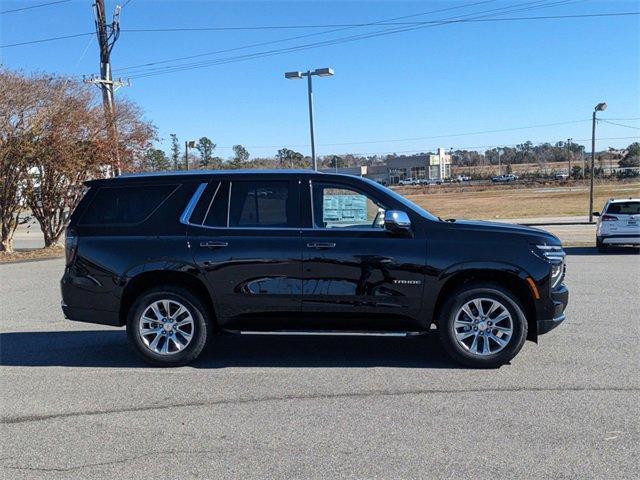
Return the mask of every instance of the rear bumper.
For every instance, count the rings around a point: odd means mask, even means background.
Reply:
[[[640,245],[640,234],[617,234],[613,235],[602,235],[598,237],[598,242],[603,244],[610,245]]]
[[[552,291],[550,296],[553,304],[553,318],[539,319],[537,321],[537,332],[539,336],[552,330],[565,320],[566,316],[564,312],[568,303],[569,298],[569,294],[568,290],[564,284],[562,284],[556,289]]]
[[[61,307],[65,316],[69,320],[90,323],[114,326],[120,326],[119,317],[118,312],[103,311],[90,309],[71,307],[63,303],[62,302]]]

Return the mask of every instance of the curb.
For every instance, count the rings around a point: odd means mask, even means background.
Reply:
[[[529,226],[565,226],[588,225],[596,225],[596,222],[555,222],[551,223],[521,223],[518,225]]]

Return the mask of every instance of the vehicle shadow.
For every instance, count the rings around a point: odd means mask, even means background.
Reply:
[[[255,335],[215,336],[209,347],[191,366],[197,368],[256,367],[299,368],[351,368],[374,367],[418,368],[461,368],[447,357],[435,335],[407,337],[318,336]],[[136,355],[129,344],[124,330],[92,330],[86,331],[14,332],[0,334],[0,365],[8,366],[48,367],[52,366],[108,368],[151,368]]]
[[[640,253],[640,249],[636,247],[608,247],[605,253],[600,253],[596,247],[563,247],[567,255],[591,256],[622,255],[636,255]]]

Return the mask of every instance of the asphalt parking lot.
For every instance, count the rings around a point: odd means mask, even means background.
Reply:
[[[571,291],[567,322],[541,339],[538,345],[528,342],[513,363],[496,370],[482,371],[460,368],[448,361],[434,338],[328,337],[220,337],[195,365],[176,369],[150,369],[135,357],[122,330],[65,321],[60,310],[58,283],[64,261],[60,259],[0,266],[1,356],[0,396],[2,419],[0,477],[9,479],[34,478],[390,478],[587,478],[608,479],[637,478],[640,437],[640,326],[640,256],[633,250],[619,250],[600,256],[593,248],[569,247],[567,283]]]

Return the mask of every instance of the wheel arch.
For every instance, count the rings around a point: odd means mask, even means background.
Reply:
[[[119,318],[120,326],[126,325],[127,317],[130,308],[141,293],[154,287],[161,285],[171,285],[185,288],[194,294],[201,300],[208,311],[210,321],[215,324],[215,310],[211,295],[204,281],[192,274],[181,271],[162,269],[156,270],[149,270],[139,273],[128,280],[123,290],[120,303]]]
[[[527,275],[522,272],[493,268],[467,268],[455,271],[448,275],[439,292],[436,301],[432,321],[437,324],[443,306],[451,293],[467,284],[476,283],[489,283],[496,284],[507,290],[520,300],[526,317],[528,328],[527,340],[537,341],[537,322],[535,304],[531,288],[525,279]]]

